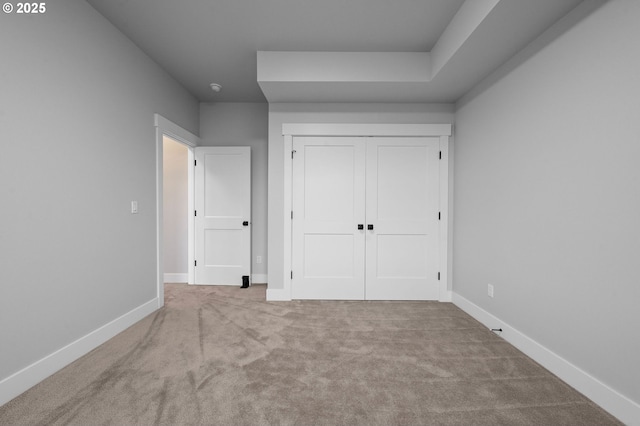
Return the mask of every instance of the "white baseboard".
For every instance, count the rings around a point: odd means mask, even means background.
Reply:
[[[458,294],[454,292],[452,301],[458,307],[489,328],[503,328],[500,336],[574,388],[580,392],[627,425],[640,425],[640,405],[600,381],[516,329]]]
[[[267,274],[252,274],[252,281],[251,279],[252,284],[264,284],[268,282],[267,277],[268,277]]]
[[[273,289],[267,288],[266,297],[266,301],[292,301],[291,295],[289,290],[281,289]],[[452,299],[452,292],[448,290],[443,299],[439,302],[450,302]]]
[[[266,284],[267,282],[267,274],[252,274],[251,277],[251,284]],[[167,274],[165,274],[165,283],[168,282],[187,282],[187,280],[181,281],[167,281]],[[237,286],[242,284],[236,283],[232,284],[218,284],[220,285]],[[208,284],[197,284],[189,282],[189,284],[194,285],[210,285]],[[169,274],[172,275],[176,275],[176,276],[181,274]],[[184,276],[185,276],[186,279],[186,273]]]
[[[286,291],[283,289],[271,289],[267,288],[266,295],[266,300],[269,301],[292,301],[290,292]]]
[[[158,299],[155,298],[71,343],[8,377],[0,381],[0,406],[8,402],[33,386],[82,356],[158,309]]]
[[[239,287],[243,284],[239,283],[233,283],[213,284],[205,284],[193,283],[189,283],[190,285],[199,286],[216,286],[235,287]]]
[[[443,302],[452,302],[452,296],[453,294],[451,290],[447,290],[442,296],[440,300],[438,301]]]
[[[188,281],[188,273],[164,273],[164,283],[187,283]]]

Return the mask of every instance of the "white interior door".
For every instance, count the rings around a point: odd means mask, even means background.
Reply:
[[[439,138],[373,138],[367,143],[366,242],[366,300],[435,300],[439,299],[438,269]]]
[[[294,157],[293,161],[292,298],[297,299],[421,300],[435,300],[439,299],[438,271],[439,138],[295,137],[293,141]]]
[[[292,288],[292,296],[296,299],[364,299],[364,229],[358,230],[358,224],[364,226],[365,214],[365,142],[362,138],[340,138],[307,137],[293,139],[295,153],[293,161],[293,243],[292,264],[295,284]]]
[[[251,208],[250,147],[196,147],[195,152],[196,165],[195,171],[195,283],[213,285],[241,285],[243,276],[250,276],[251,260]]]

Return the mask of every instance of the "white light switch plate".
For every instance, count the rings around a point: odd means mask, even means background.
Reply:
[[[131,201],[131,213],[133,214],[137,214],[138,212],[138,202],[136,201]]]

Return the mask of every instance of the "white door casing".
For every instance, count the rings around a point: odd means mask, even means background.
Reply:
[[[241,285],[243,276],[251,276],[251,170],[250,147],[196,147],[195,152],[195,284],[214,285]]]
[[[426,300],[437,300],[439,295],[438,274],[438,222],[439,138],[296,137],[293,141],[295,156],[293,163],[293,276],[292,298],[297,299]]]
[[[435,137],[439,139],[439,210],[441,219],[438,223],[438,242],[439,262],[438,266],[439,284],[439,301],[450,302],[452,297],[449,259],[451,254],[450,233],[451,222],[450,193],[449,183],[451,156],[450,158],[449,141],[453,128],[451,124],[400,124],[378,123],[286,123],[282,124],[284,176],[282,214],[278,220],[283,220],[283,271],[287,271],[282,277],[278,274],[269,276],[269,287],[267,291],[267,300],[280,301],[292,300],[293,280],[288,272],[293,269],[292,258],[293,245],[291,212],[293,207],[292,202],[293,183],[292,162],[293,138],[305,136],[344,136],[367,137]]]

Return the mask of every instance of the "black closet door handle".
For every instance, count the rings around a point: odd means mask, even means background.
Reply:
[[[243,221],[243,226],[248,226],[249,224],[249,222],[247,221]]]
[[[372,224],[368,224],[367,228],[368,230],[372,230],[374,229],[374,225]]]
[[[364,225],[362,224],[358,224],[358,230],[362,230],[364,229]]]

